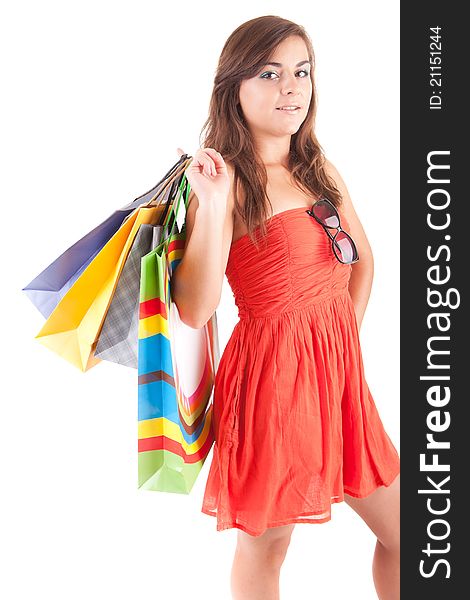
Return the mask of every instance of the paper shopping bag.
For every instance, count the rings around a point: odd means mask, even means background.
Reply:
[[[60,301],[86,268],[116,232],[128,216],[137,208],[142,205],[152,203],[156,205],[167,201],[172,189],[168,184],[188,163],[191,157],[185,154],[180,158],[154,187],[127,205],[117,210],[104,221],[70,247],[22,289],[33,304],[42,314],[47,319]]]
[[[138,368],[138,334],[140,273],[142,257],[150,252],[161,241],[162,225],[141,224],[122,271],[102,327],[94,354],[98,358],[136,369]]]
[[[172,233],[158,246],[141,260],[138,358],[138,488],[149,490],[189,494],[214,441],[212,425],[212,401],[215,376],[220,359],[216,312],[202,329],[194,329],[181,322],[176,304],[172,301],[170,291],[170,280],[183,256],[185,243],[185,229],[180,233]]]
[[[58,304],[36,337],[43,344],[83,371],[87,370],[102,360],[93,355],[99,333],[119,276],[128,253],[139,228],[142,223],[153,223],[158,221],[158,215],[162,209],[161,205],[156,207],[139,207],[127,218],[120,228],[86,268]]]
[[[168,204],[172,205],[185,176],[184,168],[189,160],[181,164],[166,180],[166,189],[161,189],[152,197],[151,204],[165,205],[165,210],[161,213],[159,225],[142,224],[140,227],[124,265],[100,332],[94,356],[106,360],[137,369],[139,305],[140,273],[141,259],[160,243],[165,229],[167,234],[171,216]],[[182,210],[178,214],[184,218],[184,207],[181,203]],[[183,226],[180,218],[179,225]]]

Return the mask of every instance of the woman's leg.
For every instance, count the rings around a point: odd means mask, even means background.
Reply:
[[[382,486],[365,498],[355,498],[345,493],[345,502],[354,509],[357,513],[366,523],[377,537],[376,547],[372,567],[374,583],[378,596],[381,600],[399,600],[400,596],[400,475],[398,475],[389,487]]]
[[[237,544],[231,574],[231,587],[233,600],[279,600],[279,581],[280,569],[285,558],[295,524],[290,524],[283,526],[269,528],[261,536],[252,536],[241,530],[237,531]]]

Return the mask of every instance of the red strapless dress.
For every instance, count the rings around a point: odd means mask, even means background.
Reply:
[[[267,528],[293,523],[322,523],[331,520],[331,504],[344,501],[344,492],[356,497],[365,497],[380,486],[389,486],[400,471],[400,457],[384,428],[365,378],[356,317],[348,287],[352,266],[340,263],[335,257],[327,234],[302,206],[273,215],[267,222],[269,244],[258,251],[247,234],[232,243],[226,272],[238,309],[239,319],[220,359],[214,385],[213,426],[216,439],[201,511],[217,518],[217,530],[238,528],[254,536],[261,535]],[[347,220],[341,215],[343,228],[349,232]]]

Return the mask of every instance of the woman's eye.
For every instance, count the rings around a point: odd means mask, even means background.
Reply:
[[[273,74],[276,75],[276,73],[271,71],[270,72],[266,72],[261,75],[261,78],[269,79],[273,79],[270,77],[265,77],[265,75],[269,75]],[[308,77],[309,73],[307,70],[301,70],[296,73],[303,73],[306,74],[302,77],[300,78]]]

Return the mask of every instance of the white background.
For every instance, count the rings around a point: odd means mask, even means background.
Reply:
[[[199,147],[199,133],[205,120],[218,56],[228,35],[244,21],[265,14],[275,14],[304,25],[314,44],[319,102],[316,132],[327,156],[341,172],[374,251],[375,278],[361,333],[366,377],[388,434],[399,447],[399,3],[323,1],[226,3],[216,2],[60,2],[11,2],[0,18],[2,58],[1,179],[3,209],[2,262],[8,285],[3,287],[2,412],[0,420],[2,468],[2,596],[11,600],[42,596],[52,599],[152,598],[230,600],[229,579],[237,530],[216,531],[216,519],[199,512],[212,450],[190,496],[137,491],[137,372],[105,361],[84,374],[34,339],[45,320],[20,290],[60,254],[119,207],[151,188],[177,159],[178,145],[191,155]],[[367,600],[376,598],[370,569],[376,537],[345,503],[333,505],[331,522],[323,524],[297,524],[281,575],[282,600],[305,598],[333,600],[351,596]],[[222,351],[238,316],[227,281],[218,313]]]

